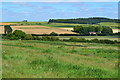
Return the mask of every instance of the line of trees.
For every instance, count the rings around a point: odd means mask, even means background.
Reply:
[[[16,30],[12,33],[8,33],[7,35],[3,36],[3,39],[12,40],[34,40],[47,41],[59,41],[72,42],[86,42],[90,43],[88,42],[93,43],[99,43],[112,44],[120,43],[119,41],[115,40],[114,41],[105,39],[103,40],[94,39],[90,40],[85,40],[87,39],[83,38],[72,37],[68,39],[59,39],[59,37],[51,36],[44,36],[40,37],[36,36],[32,36],[31,34],[25,34],[25,32],[18,30]]]
[[[96,24],[102,22],[111,22],[120,23],[120,19],[112,19],[101,17],[92,17],[90,18],[84,18],[70,19],[51,19],[47,22],[50,23],[70,23],[83,24]]]
[[[113,33],[112,29],[110,27],[102,26],[94,26],[90,25],[85,27],[84,25],[84,28],[81,24],[80,26],[75,26],[74,28],[74,32],[76,32],[82,34],[89,34],[89,32],[96,32],[98,34],[102,33],[105,34],[109,34]]]

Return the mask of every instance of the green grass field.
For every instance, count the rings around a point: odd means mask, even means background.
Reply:
[[[101,26],[108,26],[112,28],[116,28],[119,27],[120,29],[120,23],[107,22],[103,22],[99,23]]]
[[[118,70],[117,66],[118,56],[118,44],[108,45],[110,44],[104,44],[90,43],[70,42],[49,41],[42,41],[32,40],[22,41],[16,40],[18,41],[3,41],[2,44],[3,48],[2,51],[3,57],[2,55],[3,61],[3,78],[115,78],[119,76],[117,74]]]

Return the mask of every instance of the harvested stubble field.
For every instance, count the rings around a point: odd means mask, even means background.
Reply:
[[[27,25],[25,26],[12,26],[10,27],[14,30],[12,31],[17,30],[21,30],[28,34],[50,34],[51,32],[55,32],[59,34],[77,34],[73,32],[72,33],[70,29],[69,31],[69,27],[68,30],[65,28],[66,29],[62,28],[49,27],[45,26],[33,25]],[[2,35],[4,32],[4,27],[2,30]],[[3,26],[2,25],[2,27],[3,27]]]
[[[116,78],[119,76],[117,75],[118,69],[117,65],[118,57],[118,44],[108,45],[110,44],[106,44],[88,43],[71,42],[47,41],[36,41],[38,40],[31,41],[33,40],[27,41],[22,41],[16,40],[18,41],[3,41],[2,46],[3,44],[3,48],[2,52],[3,56],[2,55],[3,61],[3,78]]]
[[[74,29],[72,28],[59,28],[61,27],[58,28],[45,26],[35,25],[27,25],[25,26],[11,26],[14,32],[14,30],[21,30],[27,33],[28,34],[48,34],[52,32],[55,32],[59,34],[77,34],[71,31],[72,30]],[[113,33],[115,33],[120,32],[120,29],[113,29]],[[0,31],[0,34],[4,34],[4,27],[2,26],[0,26],[1,29],[2,27],[2,31]]]
[[[15,24],[17,23],[7,23],[3,22],[5,23],[0,22],[0,25],[6,25]]]

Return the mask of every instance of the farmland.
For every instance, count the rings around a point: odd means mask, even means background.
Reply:
[[[48,34],[52,32],[55,32],[59,34],[77,34],[73,32],[70,31],[73,30],[73,27],[76,26],[80,25],[85,26],[89,26],[89,24],[76,24],[62,23],[55,23],[47,24],[47,22],[8,22],[6,23],[0,23],[1,25],[5,25],[12,24],[10,25],[16,24],[20,26],[14,26],[16,25],[12,26],[11,26],[14,32],[14,30],[21,30],[27,33],[28,34]],[[103,22],[98,24],[101,24],[99,25],[106,26],[111,26],[109,27],[113,28],[113,33],[116,33],[120,31],[118,28],[114,28],[116,27],[120,27],[119,26],[117,23],[107,22]],[[5,33],[4,32],[4,29],[3,28],[1,34]],[[97,26],[97,24],[92,24],[95,26]]]
[[[1,53],[0,58],[0,78],[4,80],[19,80],[24,79],[22,80],[31,79],[33,80],[38,79],[50,79],[52,80],[61,78],[59,80],[66,78],[70,79],[85,80],[118,80],[119,76],[119,62],[120,64],[119,55],[119,46],[120,42],[119,38],[120,32],[120,20],[118,17],[118,2],[107,0],[101,1],[91,0],[91,2],[86,1],[82,2],[79,0],[50,0],[42,0],[38,2],[36,1],[28,1],[14,0],[10,1],[6,0],[7,1],[2,1],[1,13],[0,32],[0,49]]]
[[[114,44],[109,44],[80,42],[65,42],[61,40],[62,41],[52,41],[32,40],[3,40],[2,43],[2,54],[3,72],[2,74],[3,78],[117,78],[118,76],[118,45],[120,45],[116,43]],[[55,32],[59,34],[78,34],[72,31],[74,26],[80,25],[85,26],[90,26],[87,24],[77,24],[59,23],[55,23],[47,24],[47,22],[29,22],[25,23],[21,22],[11,22],[7,23],[2,23],[2,25],[8,25],[11,24],[11,29],[12,27],[13,31],[18,30],[19,30],[23,31],[28,34],[50,34],[51,32]],[[72,37],[83,38],[90,40],[95,38],[100,39],[118,40],[118,36],[117,35],[115,36],[72,36]],[[67,39],[71,38],[71,36],[55,36],[60,38],[58,39]],[[119,29],[116,29],[114,26],[113,30],[114,33],[118,32]],[[2,27],[2,31],[0,34],[4,34],[4,30],[3,26],[0,27],[1,29]],[[106,23],[99,23],[102,25],[106,25]],[[17,24],[19,25],[14,25]],[[93,24],[96,25],[98,24]],[[116,24],[113,25],[115,26]]]
[[[2,42],[3,50],[2,49],[3,57],[3,78],[117,78],[117,72],[118,50],[118,44],[110,44],[112,45],[106,44],[90,43],[70,42],[50,41],[42,41],[32,40],[22,41],[18,40],[14,41],[4,41]]]

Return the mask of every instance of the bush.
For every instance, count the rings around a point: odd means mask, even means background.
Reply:
[[[25,37],[25,32],[24,32],[20,30],[16,30],[12,33],[9,33],[2,38],[6,39],[15,40],[21,39],[24,39]]]
[[[99,43],[99,40],[97,39],[92,39],[91,42]]]
[[[32,39],[33,40],[41,40],[43,39],[37,36],[33,36]]]
[[[58,36],[58,34],[54,32],[52,32],[48,35],[53,36]]]
[[[25,34],[24,40],[25,38],[25,40],[29,40],[33,39],[32,35],[30,34]]]
[[[91,42],[98,43],[104,43],[109,44],[113,44],[117,43],[116,39],[115,41],[104,39],[104,40],[92,39]]]
[[[43,36],[42,39],[44,41],[50,41],[50,37],[46,36]]]
[[[80,38],[72,37],[68,40],[74,42],[86,42],[86,39],[84,38]]]
[[[51,37],[51,41],[59,41],[59,38],[57,37]]]
[[[14,35],[13,34],[13,33],[9,33],[3,38],[13,40],[17,40],[19,38],[17,37]]]
[[[60,39],[57,37],[53,37],[43,36],[42,39],[44,41],[58,41]]]
[[[99,40],[100,43],[112,44],[116,44],[115,43],[114,41],[105,39],[106,40]]]
[[[69,41],[76,42],[78,41],[78,38],[74,37],[71,37],[69,40]]]
[[[25,37],[25,32],[24,32],[20,30],[16,30],[13,32],[13,36],[14,34],[17,38],[18,36],[18,39],[24,39]]]

